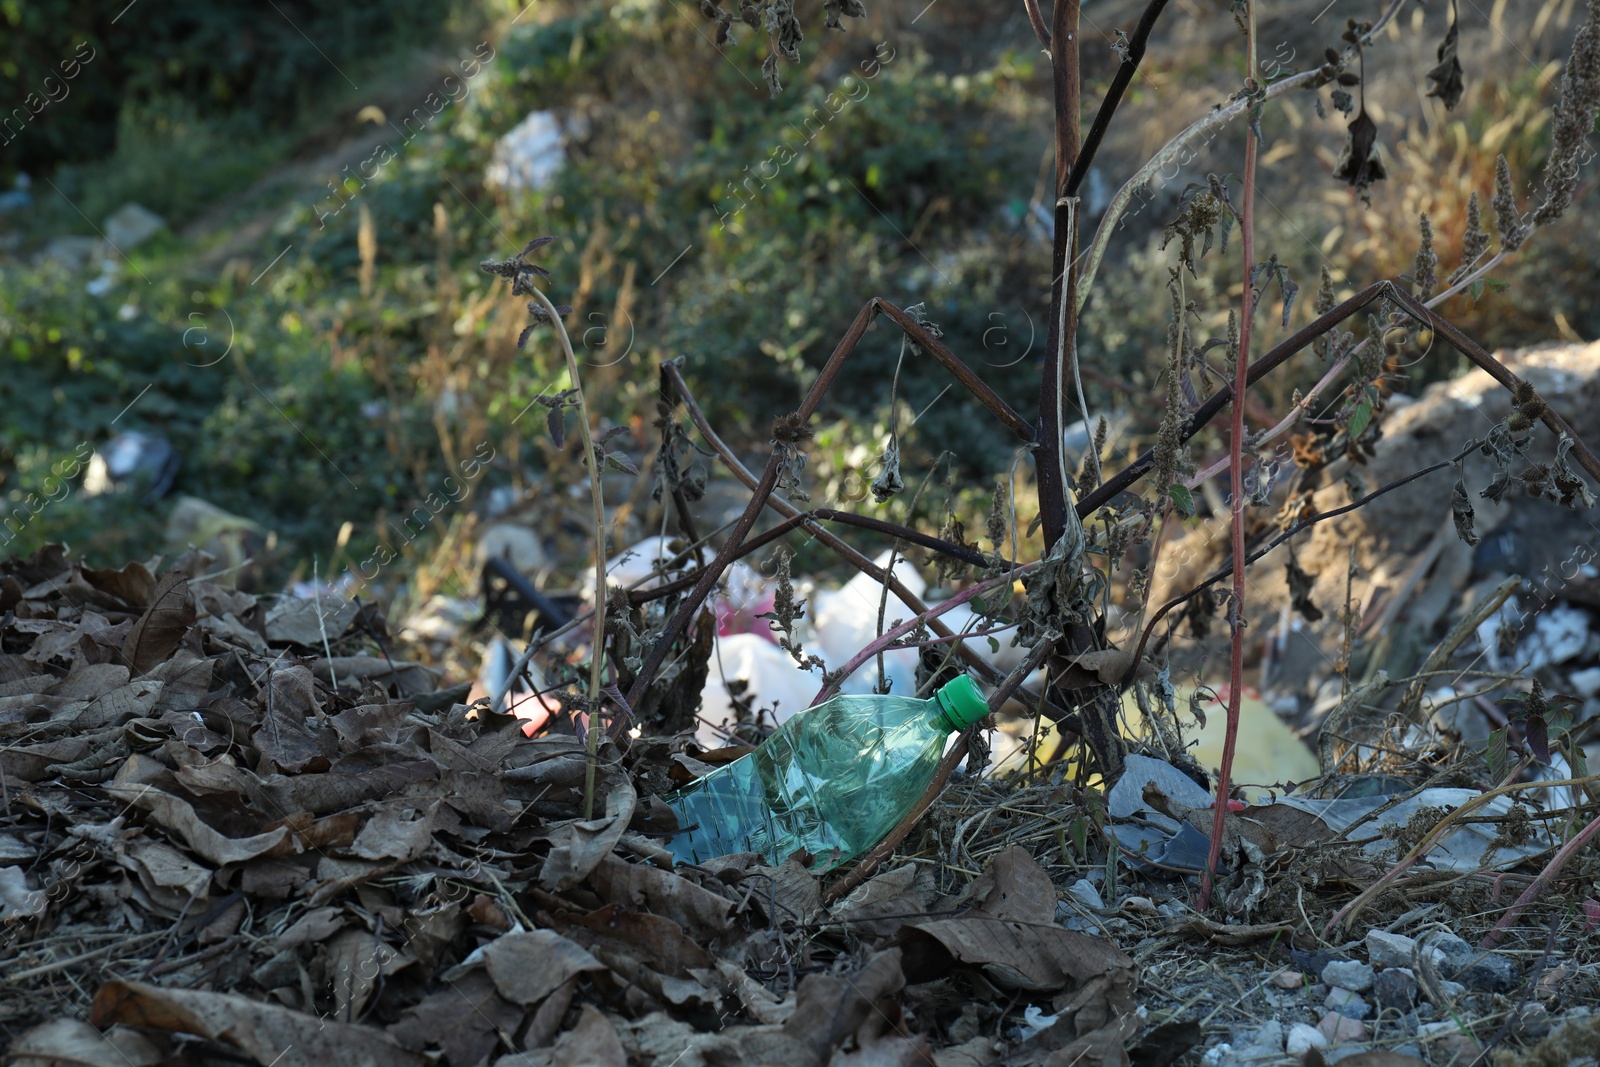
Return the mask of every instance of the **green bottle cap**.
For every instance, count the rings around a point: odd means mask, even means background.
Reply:
[[[987,701],[969,675],[963,675],[942,686],[933,696],[944,713],[943,717],[950,730],[959,730],[976,722],[989,714],[990,709]]]

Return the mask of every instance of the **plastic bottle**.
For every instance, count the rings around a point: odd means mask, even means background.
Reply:
[[[940,688],[932,698],[848,695],[837,697],[791,717],[754,751],[661,799],[675,814],[680,828],[667,844],[677,861],[693,864],[735,852],[756,852],[775,865],[802,848],[816,856],[813,871],[826,871],[860,855],[880,841],[912,807],[933,777],[949,735],[988,715],[988,704],[970,678],[962,676]]]

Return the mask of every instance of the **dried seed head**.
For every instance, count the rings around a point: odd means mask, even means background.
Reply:
[[[1420,234],[1420,243],[1414,266],[1414,275],[1418,299],[1424,302],[1428,301],[1433,295],[1437,282],[1435,271],[1438,263],[1438,257],[1433,244],[1433,232],[1427,213],[1422,213],[1419,220]]]
[[[1495,193],[1491,203],[1496,215],[1496,225],[1505,251],[1515,251],[1527,237],[1527,228],[1517,217],[1516,199],[1513,191],[1509,166],[1503,154],[1496,159]]]
[[[1482,225],[1480,201],[1477,192],[1473,191],[1469,196],[1466,225],[1463,240],[1462,262],[1451,275],[1449,280],[1453,284],[1472,270],[1489,246],[1489,238]]]
[[[1561,95],[1552,112],[1552,145],[1543,176],[1547,197],[1534,214],[1534,223],[1542,225],[1559,218],[1571,202],[1577,184],[1588,134],[1593,130],[1600,107],[1600,0],[1588,0],[1586,20],[1575,37],[1570,58],[1563,73]]]
[[[815,437],[815,431],[808,426],[807,421],[798,411],[775,418],[772,429],[772,439],[783,444],[797,444]]]

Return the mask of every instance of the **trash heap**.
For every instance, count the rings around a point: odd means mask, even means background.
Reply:
[[[1510,793],[1485,803],[1459,773],[1420,792],[1353,775],[1339,797],[1301,797],[1270,790],[1229,806],[1217,910],[1201,916],[1191,906],[1213,802],[1188,763],[1133,754],[1116,790],[1087,789],[1067,762],[999,776],[960,773],[891,856],[863,869],[738,853],[691,865],[674,862],[652,802],[710,767],[690,728],[673,737],[623,733],[596,746],[560,707],[537,734],[398,652],[381,611],[330,595],[260,597],[234,589],[205,554],[99,571],[54,548],[0,564],[0,1024],[12,1063],[596,1065],[1139,1064],[1242,1064],[1388,1050],[1385,1063],[1468,1064],[1487,1049],[1592,1050],[1600,1036],[1599,908],[1593,852],[1569,865],[1549,895],[1564,906],[1530,913],[1489,948],[1488,929],[1580,821],[1586,799],[1573,793],[1560,819]],[[725,662],[740,635],[781,651],[755,631],[765,587],[714,605]],[[873,586],[835,592],[873,603]]]

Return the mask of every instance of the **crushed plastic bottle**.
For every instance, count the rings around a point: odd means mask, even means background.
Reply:
[[[962,676],[940,688],[932,698],[841,695],[789,718],[754,751],[661,799],[675,814],[680,829],[667,844],[677,861],[693,864],[736,852],[757,852],[774,865],[802,849],[817,857],[812,869],[820,873],[843,864],[872,848],[907,814],[932,779],[950,734],[988,715],[989,705],[970,678]]]

